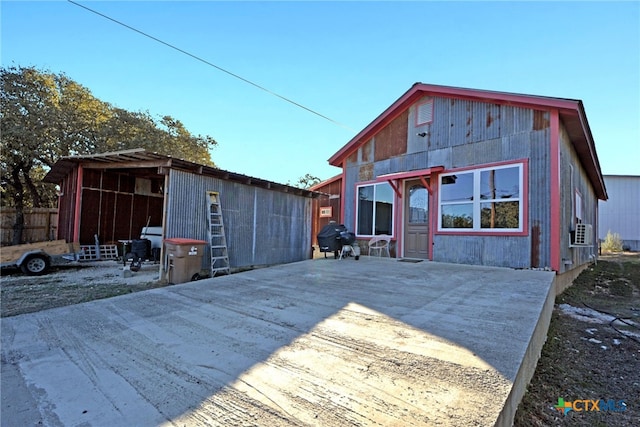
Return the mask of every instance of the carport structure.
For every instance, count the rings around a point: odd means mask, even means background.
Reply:
[[[93,245],[97,234],[102,244],[112,244],[140,238],[144,226],[161,228],[161,238],[186,238],[210,241],[207,192],[219,192],[226,233],[230,265],[233,269],[299,261],[308,258],[311,245],[311,199],[319,195],[314,192],[220,169],[140,149],[133,149],[107,153],[63,157],[57,161],[43,180],[60,186],[58,225],[58,238],[79,245]],[[203,263],[203,269],[209,269],[208,250]]]
[[[348,425],[511,425],[515,409],[534,370],[547,330],[554,299],[554,272],[423,262],[407,263],[364,256],[360,261],[323,259],[298,262],[72,306],[2,320],[2,425],[177,425],[343,426]]]

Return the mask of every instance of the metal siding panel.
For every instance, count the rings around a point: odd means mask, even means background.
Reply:
[[[177,170],[171,170],[168,200],[166,233],[167,237],[184,237],[208,241],[208,223],[206,191],[219,191],[228,247],[231,267],[245,267],[255,265],[267,265],[299,261],[308,257],[310,245],[311,200],[302,196],[274,191],[257,187],[189,173]],[[270,225],[269,219],[278,218],[276,229],[281,233],[286,228],[288,241],[301,246],[289,247],[284,253],[276,251],[261,251],[266,242],[270,241],[274,235],[265,224]],[[255,234],[254,231],[254,202],[258,192],[258,204]],[[202,268],[209,268],[209,250],[207,247]],[[275,197],[279,199],[280,203],[265,202]],[[254,233],[256,251],[254,252]]]
[[[551,241],[549,234],[551,224],[550,207],[550,197],[551,187],[549,178],[550,174],[550,153],[548,132],[536,132],[531,134],[514,135],[514,139],[519,140],[525,135],[530,142],[526,145],[530,147],[529,158],[529,227],[531,246],[531,262],[533,267],[551,267],[550,251]]]
[[[344,214],[343,223],[348,229],[355,230],[355,209],[356,193],[355,186],[358,182],[358,170],[354,167],[350,167],[346,169],[345,178],[345,193],[343,197],[344,203]]]
[[[494,139],[500,137],[501,113],[501,106],[494,104],[486,104],[485,120],[486,134],[486,139]]]
[[[373,166],[373,174],[374,174],[373,178],[378,177],[376,176],[392,173],[391,164],[391,159],[386,159],[388,160],[384,160],[374,163]]]
[[[450,147],[458,145],[462,145],[466,143],[467,123],[468,116],[467,107],[467,102],[462,100],[450,99],[450,106],[449,129],[448,140],[442,145]]]
[[[474,143],[485,140],[486,138],[486,118],[487,104],[479,102],[469,102],[469,111],[470,113],[468,131],[467,142]]]
[[[434,240],[434,261],[444,262],[514,268],[529,268],[529,260],[520,254],[528,252],[527,238],[506,236],[463,236],[435,235]]]
[[[568,265],[562,264],[561,268],[563,272],[576,268],[593,260],[597,253],[597,243],[592,247],[569,247],[570,241],[570,232],[574,227],[573,208],[575,189],[579,191],[582,197],[583,205],[583,223],[591,224],[596,228],[593,232],[597,232],[596,214],[597,210],[597,199],[587,175],[581,164],[563,125],[561,124],[560,140],[561,156],[561,183],[562,187],[561,194],[561,243],[561,258],[572,263]],[[570,165],[573,166],[573,176],[572,178]],[[574,188],[570,188],[573,181]]]
[[[430,130],[428,149],[435,149],[448,146],[450,128],[451,118],[451,104],[449,99],[445,98],[434,98],[434,119],[431,125],[429,125],[429,132]]]
[[[640,211],[640,176],[605,176],[604,178],[609,200],[599,202],[598,235],[600,239],[604,240],[608,232],[618,233],[623,241],[623,245],[628,245],[632,251],[640,251],[640,220],[638,220],[638,214]]]

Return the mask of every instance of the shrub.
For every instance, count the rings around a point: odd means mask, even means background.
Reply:
[[[622,243],[622,239],[618,233],[613,233],[609,230],[603,242],[601,247],[604,252],[620,252],[623,250]]]

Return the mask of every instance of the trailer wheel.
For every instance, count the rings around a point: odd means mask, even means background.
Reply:
[[[23,273],[30,275],[42,275],[49,269],[50,263],[48,256],[35,254],[27,257],[20,267]]]

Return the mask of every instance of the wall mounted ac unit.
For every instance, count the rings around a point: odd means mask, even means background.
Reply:
[[[576,227],[574,235],[574,240],[573,245],[580,245],[587,246],[592,245],[592,225],[590,224],[578,223],[580,224],[576,224]]]

